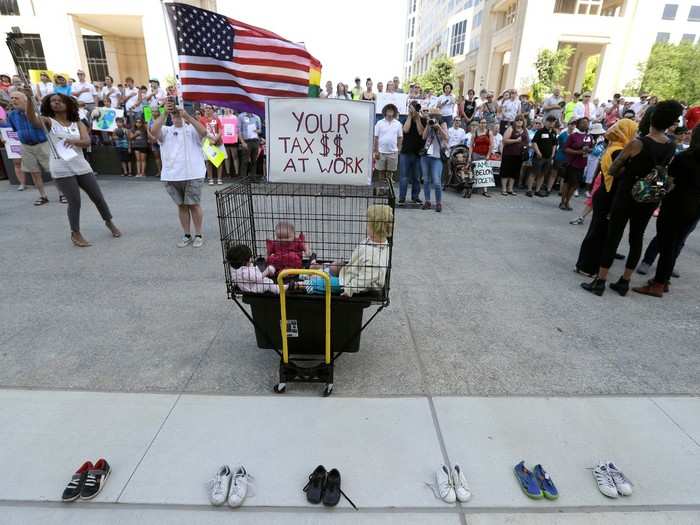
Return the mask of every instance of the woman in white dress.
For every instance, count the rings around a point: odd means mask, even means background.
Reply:
[[[79,119],[77,102],[72,98],[62,94],[55,93],[44,98],[41,105],[41,116],[36,115],[30,103],[27,108],[27,117],[35,126],[42,126],[47,129],[51,151],[50,170],[58,188],[66,197],[68,202],[67,212],[71,230],[71,240],[76,247],[86,247],[91,245],[80,233],[80,189],[84,190],[97,208],[107,227],[115,238],[122,234],[112,221],[112,215],[100,189],[90,164],[84,158],[82,148],[90,146],[90,139],[86,126]]]

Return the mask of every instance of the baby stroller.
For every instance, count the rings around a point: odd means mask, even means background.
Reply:
[[[446,180],[443,189],[451,188],[462,193],[463,197],[467,198],[471,197],[474,179],[469,163],[469,151],[466,145],[455,145],[450,151],[449,158],[447,165],[447,171]]]

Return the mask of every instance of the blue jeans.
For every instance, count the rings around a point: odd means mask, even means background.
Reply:
[[[400,175],[399,182],[399,201],[404,201],[406,197],[409,181],[411,184],[411,197],[414,201],[418,199],[420,195],[420,181],[421,165],[420,158],[417,154],[405,153],[401,153],[399,157],[399,171]]]
[[[424,179],[424,196],[426,201],[430,201],[430,193],[431,183],[434,188],[435,192],[436,203],[441,203],[442,189],[442,181],[443,161],[439,158],[426,155],[421,157],[421,168]]]

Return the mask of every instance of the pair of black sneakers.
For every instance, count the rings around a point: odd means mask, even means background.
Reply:
[[[357,510],[355,505],[341,489],[341,476],[339,471],[334,468],[327,472],[323,465],[319,465],[309,476],[309,480],[303,490],[306,494],[307,500],[313,504],[318,504],[322,502],[325,506],[333,507],[339,503],[341,495]]]
[[[90,500],[97,496],[101,491],[105,484],[108,477],[111,472],[111,468],[109,464],[105,459],[101,458],[94,464],[87,460],[73,475],[63,492],[61,501],[70,502],[80,499]]]

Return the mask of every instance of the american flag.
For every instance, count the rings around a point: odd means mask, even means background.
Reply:
[[[269,31],[249,25],[216,13],[184,4],[168,3],[167,8],[177,48],[183,99],[214,104],[264,115],[264,97],[297,97],[308,96],[309,72],[311,64],[318,61],[308,53],[303,45],[291,42]]]

